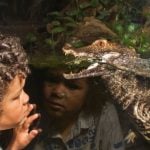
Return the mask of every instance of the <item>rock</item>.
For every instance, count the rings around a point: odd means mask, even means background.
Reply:
[[[100,38],[105,38],[109,39],[117,37],[117,35],[101,21],[93,17],[85,17],[83,21],[84,22],[79,23],[79,24],[75,32],[75,35],[74,36],[79,39],[83,41],[88,44],[90,44],[94,41]]]

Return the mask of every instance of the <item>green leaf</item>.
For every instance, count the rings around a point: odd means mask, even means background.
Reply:
[[[37,41],[37,37],[32,33],[28,33],[30,34],[27,34],[26,38],[26,42],[33,43]]]
[[[122,25],[120,24],[116,24],[115,26],[115,30],[119,33],[123,33],[124,29]]]
[[[75,20],[71,17],[67,16],[62,18],[64,19],[62,20],[69,22],[75,22]]]
[[[132,39],[131,38],[130,43],[135,46],[137,42],[137,40],[136,39]]]
[[[138,26],[135,24],[132,23],[127,26],[127,31],[130,32],[134,32],[137,28]]]
[[[74,23],[66,23],[65,26],[68,27],[75,28],[76,26],[76,24]]]
[[[73,17],[78,15],[79,13],[79,11],[77,10],[74,10],[67,12],[67,15]]]
[[[53,45],[54,41],[52,39],[48,38],[49,39],[45,39],[45,43],[49,45]]]
[[[91,6],[91,4],[87,2],[85,2],[79,5],[80,10],[81,9],[85,9]]]
[[[97,7],[99,3],[99,0],[91,0],[91,6],[93,7]]]
[[[59,21],[55,20],[56,21],[52,21],[51,24],[54,26],[59,26],[61,23]]]
[[[111,1],[109,0],[101,0],[101,2],[105,5],[109,5]]]
[[[61,13],[56,11],[49,13],[46,15],[51,16],[61,16]]]
[[[130,37],[129,34],[125,34],[124,33],[123,38],[122,40],[124,44],[129,45],[130,41]]]
[[[53,49],[54,49],[55,45],[56,46],[57,43],[58,42],[53,40],[49,38],[47,39],[45,39],[45,43]]]
[[[102,19],[104,19],[110,15],[111,14],[107,11],[104,10],[98,13],[100,14],[96,17],[101,20]]]
[[[63,27],[56,27],[52,29],[51,32],[52,33],[54,34],[64,32],[66,29]]]

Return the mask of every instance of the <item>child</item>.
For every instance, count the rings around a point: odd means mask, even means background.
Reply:
[[[29,128],[33,121],[37,119],[40,116],[37,113],[29,116],[30,112],[32,111],[35,106],[36,105],[30,104],[29,103],[29,97],[25,92],[23,88],[24,88],[26,77],[29,72],[29,69],[27,65],[27,58],[18,38],[9,36],[7,37],[0,34],[0,130],[3,130],[10,129],[14,128],[14,133],[11,141],[7,148],[7,150],[18,150],[22,149],[27,145],[29,144],[32,139],[38,135],[41,130],[42,129],[35,129],[29,130]]]
[[[43,130],[42,134],[36,139],[35,143],[31,143],[30,147],[27,148],[30,150],[47,150],[45,149],[54,150],[66,149],[71,150],[119,150],[124,150],[124,146],[123,137],[117,113],[115,108],[112,103],[106,102],[109,97],[105,90],[104,85],[101,81],[101,86],[97,85],[97,80],[89,78],[78,79],[72,80],[68,80],[63,77],[63,72],[62,67],[57,70],[51,69],[47,69],[40,71],[41,75],[38,74],[40,77],[37,82],[38,86],[36,87],[42,87],[41,92],[42,94],[39,103],[39,105],[42,111],[41,126]],[[40,81],[42,85],[40,86]]]

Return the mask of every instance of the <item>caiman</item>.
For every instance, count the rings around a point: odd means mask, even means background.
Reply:
[[[70,54],[78,58],[83,58],[92,63],[92,64],[86,68],[88,69],[84,69],[78,72],[68,74],[64,74],[64,77],[68,79],[84,78],[85,77],[99,76],[103,79],[106,86],[116,103],[120,106],[122,110],[126,111],[130,118],[133,123],[137,129],[144,137],[150,143],[150,59],[143,59],[136,53],[134,49],[128,48],[116,43],[110,42],[104,39],[101,39],[96,41],[91,45],[79,48],[73,48],[71,45],[67,44],[63,47],[63,50],[66,55]]]

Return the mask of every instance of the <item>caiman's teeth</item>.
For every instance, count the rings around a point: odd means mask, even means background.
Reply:
[[[89,70],[90,70],[97,67],[99,64],[97,63],[95,63],[91,65],[86,69]]]

